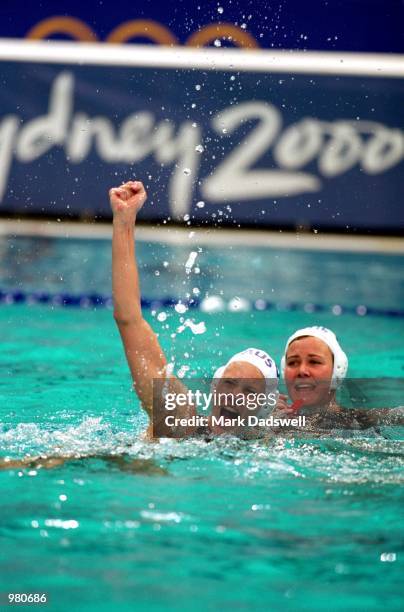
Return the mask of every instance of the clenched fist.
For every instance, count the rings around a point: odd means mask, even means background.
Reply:
[[[141,181],[129,181],[119,187],[110,189],[109,193],[111,208],[113,213],[114,219],[118,219],[125,223],[134,223],[138,212],[141,209],[147,198],[147,194]]]

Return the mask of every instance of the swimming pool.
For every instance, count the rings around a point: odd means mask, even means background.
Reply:
[[[110,244],[107,240],[1,237],[0,288],[3,292],[0,319],[2,341],[0,390],[1,404],[0,454],[18,458],[26,453],[87,454],[125,453],[142,460],[136,473],[123,472],[96,457],[78,461],[53,470],[0,471],[1,509],[1,592],[48,592],[52,610],[132,610],[193,609],[353,610],[400,609],[403,546],[401,523],[403,465],[402,430],[386,427],[380,436],[335,437],[322,440],[276,440],[270,445],[233,439],[167,441],[157,445],[143,443],[138,436],[146,421],[131,390],[129,374],[110,309],[82,300],[81,307],[62,308],[59,298],[41,305],[38,296],[110,295]],[[402,317],[395,316],[403,304],[402,256],[259,248],[201,245],[195,236],[183,244],[139,243],[142,289],[152,306],[146,311],[168,354],[175,356],[177,366],[188,363],[192,377],[208,371],[242,347],[261,345],[279,361],[287,335],[298,327],[314,322],[334,328],[349,355],[353,376],[403,376]],[[237,296],[245,311],[209,313],[195,307],[182,315],[164,304],[164,298],[204,297],[208,293],[228,302]],[[177,332],[184,316],[205,324],[205,333]],[[190,274],[184,268],[191,251],[198,253]],[[354,315],[359,304],[378,314]],[[163,309],[168,315],[164,322],[156,318]],[[264,299],[266,308],[249,307]]]

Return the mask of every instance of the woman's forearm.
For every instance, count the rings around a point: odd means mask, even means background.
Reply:
[[[134,236],[135,224],[122,221],[114,218],[113,225],[112,252],[112,283],[114,306],[114,317],[118,324],[125,324],[142,319],[139,279],[135,255],[135,240]]]
[[[153,381],[165,375],[166,359],[157,337],[149,324],[142,316],[139,281],[135,253],[135,243],[134,232],[137,214],[146,200],[146,192],[141,182],[137,181],[128,181],[120,187],[112,188],[109,193],[113,215],[112,262],[112,278],[114,305],[114,315],[124,347],[127,360],[132,376],[135,389],[143,407],[152,419],[153,411]]]

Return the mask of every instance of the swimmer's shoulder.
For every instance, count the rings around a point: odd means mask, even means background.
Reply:
[[[337,423],[342,427],[349,429],[368,429],[376,426],[379,422],[378,415],[372,410],[360,408],[349,408],[342,406],[335,406],[333,413],[335,415]]]

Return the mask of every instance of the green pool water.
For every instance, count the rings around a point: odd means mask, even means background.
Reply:
[[[39,453],[92,455],[52,470],[0,471],[0,593],[47,592],[50,610],[337,610],[402,610],[403,535],[402,524],[404,458],[401,428],[382,428],[381,432],[310,440],[276,439],[269,443],[232,439],[167,441],[152,445],[140,439],[147,420],[140,412],[110,310],[10,304],[0,306],[1,351],[0,356],[0,455],[15,458]],[[210,248],[200,253],[200,273],[189,278],[183,270],[190,248],[143,244],[139,248],[144,293],[151,297],[170,295],[182,297],[193,287],[226,297],[262,295],[269,299],[299,299],[321,303],[362,304],[395,308],[403,301],[400,257],[283,252],[238,247],[236,271],[231,252]],[[316,323],[334,328],[349,357],[352,377],[403,377],[402,319],[275,311],[207,314],[196,310],[186,314],[207,327],[204,334],[194,335],[189,328],[179,334],[180,315],[170,310],[164,324],[149,312],[145,314],[158,332],[167,355],[192,368],[187,375],[209,374],[235,352],[250,345],[265,348],[279,361],[287,336],[299,326]],[[109,244],[105,242],[20,239],[1,239],[0,287],[50,290],[109,292]],[[124,472],[96,456],[121,452],[141,461],[138,473]],[[246,274],[248,261],[254,261],[254,275]]]

